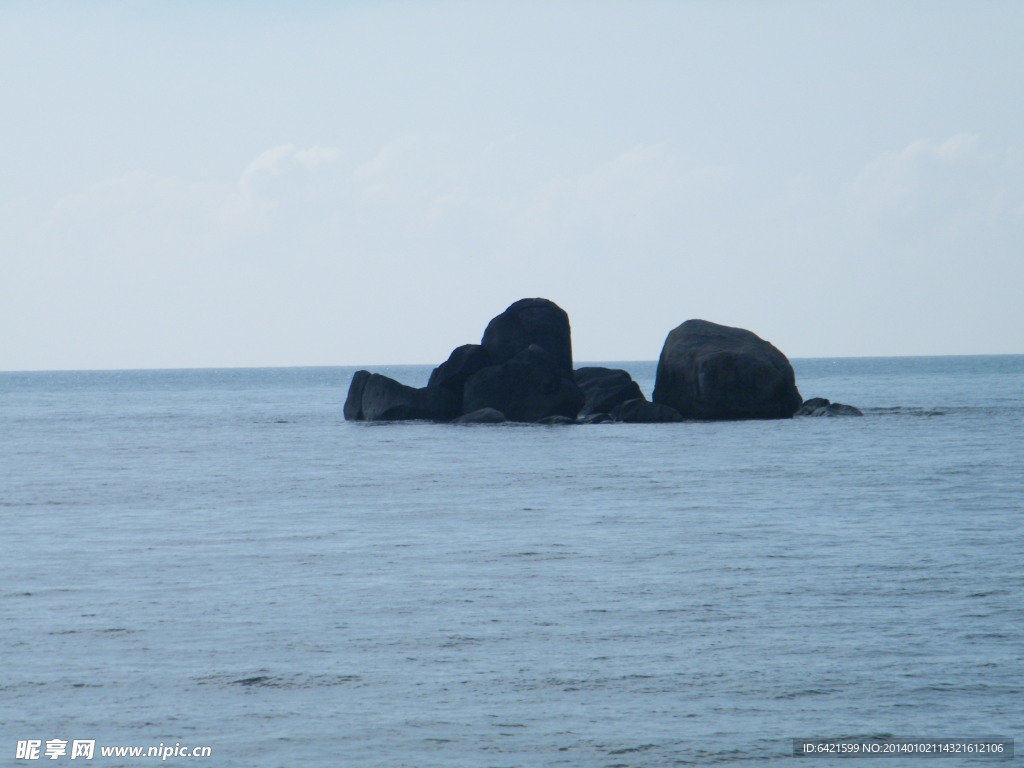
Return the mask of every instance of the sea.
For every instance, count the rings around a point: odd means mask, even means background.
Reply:
[[[834,764],[834,757],[797,756],[795,742],[829,740],[884,744],[903,739],[1021,739],[1024,730],[1024,356],[793,359],[801,394],[859,406],[865,417],[707,423],[555,426],[345,422],[342,407],[354,367],[0,373],[0,659],[0,765],[430,768],[720,766]],[[944,767],[1021,761],[1004,753],[942,755]],[[429,365],[375,368],[413,386],[426,383]],[[654,362],[603,363],[628,369],[650,397]],[[112,747],[171,750],[151,757],[111,754]],[[897,754],[882,765],[924,766],[931,760]]]

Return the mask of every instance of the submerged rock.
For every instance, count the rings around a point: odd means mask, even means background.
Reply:
[[[801,416],[811,415],[816,410],[823,407],[827,407],[830,403],[829,399],[821,398],[812,398],[805,401],[794,415]]]
[[[484,408],[465,414],[453,420],[451,424],[486,424],[503,423],[507,421],[505,415],[499,411],[493,408]]]
[[[795,416],[829,417],[848,416],[864,416],[863,412],[859,409],[853,406],[839,403],[831,403],[828,399],[822,398],[813,398],[804,402],[800,409],[796,412]]]
[[[578,423],[576,419],[560,415],[552,415],[539,420],[533,423],[539,425],[555,426],[570,425],[574,425]]]
[[[653,397],[654,402],[674,407],[685,419],[714,420],[762,419],[791,418],[803,402],[795,385],[795,374],[787,358],[775,347],[748,330],[720,325],[702,320],[688,320],[668,334],[659,360]]]

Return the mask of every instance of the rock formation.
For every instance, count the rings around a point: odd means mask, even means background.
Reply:
[[[573,379],[571,333],[567,313],[548,299],[534,298],[517,301],[488,323],[480,345],[467,344],[455,349],[446,361],[433,370],[426,388],[412,388],[381,375],[359,370],[353,377],[344,408],[346,420],[417,420],[450,421],[473,414],[471,421],[495,419],[494,413],[474,414],[487,408],[512,421],[532,422],[553,416],[575,419],[585,401],[584,395]]]
[[[448,359],[433,370],[426,387],[412,388],[380,374],[362,370],[353,375],[344,407],[346,421],[417,420],[471,424],[510,421],[553,425],[603,422],[654,423],[698,420],[776,419],[800,416],[863,416],[858,409],[817,397],[802,404],[791,364],[778,349],[749,331],[690,319],[669,333],[660,356],[652,401],[648,401],[626,370],[587,366],[573,371],[570,321],[565,311],[547,299],[531,298],[518,300],[488,323],[480,344],[466,344],[453,350]]]

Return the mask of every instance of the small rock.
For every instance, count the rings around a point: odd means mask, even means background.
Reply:
[[[814,398],[805,401],[795,415],[800,416],[825,417],[856,416],[864,416],[863,412],[859,409],[853,406],[839,403],[831,403],[828,399],[822,398]]]

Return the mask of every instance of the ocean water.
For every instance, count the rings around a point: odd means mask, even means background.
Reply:
[[[345,423],[341,408],[354,368],[0,373],[0,515],[4,530],[0,575],[0,756],[13,765],[18,740],[95,740],[97,745],[209,745],[210,759],[40,758],[48,765],[380,766],[385,767],[784,765],[822,760],[792,757],[793,738],[1024,737],[1024,356],[794,360],[800,392],[862,407],[865,418],[565,427]],[[424,383],[430,367],[378,369],[410,384]],[[624,363],[645,391],[652,392],[654,363]],[[956,757],[941,765],[991,763]]]

